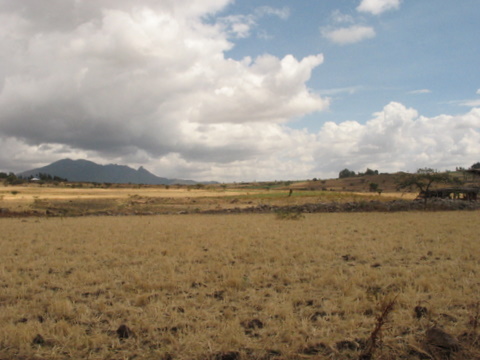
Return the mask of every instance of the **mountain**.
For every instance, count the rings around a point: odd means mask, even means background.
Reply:
[[[142,167],[136,170],[127,166],[114,164],[104,165],[100,165],[90,161],[84,160],[78,160],[64,159],[55,162],[47,166],[29,170],[16,175],[24,177],[36,176],[41,173],[61,177],[73,182],[121,183],[143,184],[156,185],[182,184],[187,185],[197,184],[197,182],[189,180],[170,179],[156,176]]]

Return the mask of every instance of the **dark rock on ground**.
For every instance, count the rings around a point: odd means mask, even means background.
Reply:
[[[215,360],[239,360],[240,358],[240,353],[235,351],[231,351],[229,352],[221,353],[217,353],[215,356]]]
[[[417,306],[414,308],[415,318],[419,319],[426,316],[428,313],[428,309],[425,307],[421,306]]]
[[[119,339],[127,339],[133,336],[133,332],[132,331],[129,327],[124,324],[123,324],[119,326],[119,327],[116,331],[117,334]]]
[[[345,350],[350,350],[355,351],[359,349],[360,347],[360,346],[357,342],[349,340],[342,340],[344,341],[340,341],[335,344],[336,348],[340,351]]]
[[[38,333],[32,341],[33,344],[38,345],[45,345],[46,343],[46,342],[42,335],[39,334]]]
[[[313,355],[330,353],[332,351],[331,350],[326,344],[322,343],[317,343],[308,346],[302,350],[302,353],[306,355]]]
[[[452,353],[460,351],[460,346],[458,340],[452,336],[452,335],[437,327],[433,327],[427,330],[425,340],[425,348],[428,352],[435,359],[451,359]]]
[[[246,329],[261,329],[264,327],[264,323],[260,320],[255,318],[255,319],[243,321],[241,322],[241,326],[245,328]]]

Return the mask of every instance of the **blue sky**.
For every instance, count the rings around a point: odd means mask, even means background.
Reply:
[[[159,176],[200,180],[239,181],[322,178],[335,177],[346,167],[355,171],[365,171],[366,167],[384,172],[413,171],[424,166],[441,170],[467,167],[480,160],[480,48],[478,44],[480,4],[477,0],[148,0],[1,0],[0,5],[0,101],[0,171],[23,171],[64,158],[87,159],[103,164],[114,163],[136,167],[143,166]]]
[[[453,114],[465,112],[463,104],[470,99],[480,101],[477,91],[480,83],[480,47],[476,45],[480,27],[478,19],[480,12],[480,2],[473,0],[460,1],[442,0],[402,1],[397,9],[391,9],[377,15],[358,11],[359,1],[248,1],[239,1],[227,8],[227,13],[251,14],[260,4],[274,8],[288,9],[289,16],[285,19],[271,16],[262,18],[250,37],[237,40],[233,49],[226,55],[238,59],[248,55],[253,56],[268,53],[280,56],[290,53],[300,58],[313,53],[322,53],[325,57],[324,63],[315,70],[308,84],[312,89],[333,98],[329,111],[309,116],[294,126],[318,128],[324,120],[340,121],[353,120],[364,122],[390,101],[398,101],[408,106],[412,106],[426,116],[435,116],[445,113]],[[370,27],[375,30],[375,36],[349,44],[337,44],[321,35],[322,29],[348,27],[355,25]],[[350,17],[344,22],[334,21],[339,16]]]

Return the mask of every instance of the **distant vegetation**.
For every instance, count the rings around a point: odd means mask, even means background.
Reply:
[[[431,188],[436,185],[443,184],[451,184],[460,185],[461,181],[459,178],[453,177],[448,173],[440,173],[430,168],[425,168],[421,169],[418,169],[416,174],[404,174],[400,179],[398,183],[398,187],[400,190],[405,189],[414,190],[418,191],[422,194],[426,195]],[[425,209],[427,206],[428,196],[424,196],[424,203]]]
[[[346,168],[346,169],[343,170],[339,172],[339,178],[345,178],[358,176],[371,175],[377,175],[379,174],[378,170],[374,170],[367,168],[365,172],[364,173],[360,172],[358,174]]]
[[[40,173],[26,177],[22,176],[18,176],[11,172],[9,174],[2,172],[0,174],[0,179],[2,179],[5,185],[20,185],[29,182],[34,181],[40,183],[38,184],[52,183],[67,182],[68,180],[64,178],[57,176],[53,176],[49,174]]]

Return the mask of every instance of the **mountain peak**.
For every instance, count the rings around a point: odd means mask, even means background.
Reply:
[[[23,172],[17,175],[25,177],[36,176],[40,173],[65,178],[69,181],[80,182],[119,183],[146,184],[151,185],[186,184],[195,184],[196,182],[188,180],[175,180],[159,177],[153,174],[141,166],[136,170],[124,165],[108,164],[110,165],[100,165],[90,161],[82,159],[74,160],[66,158],[55,162],[47,166]]]

